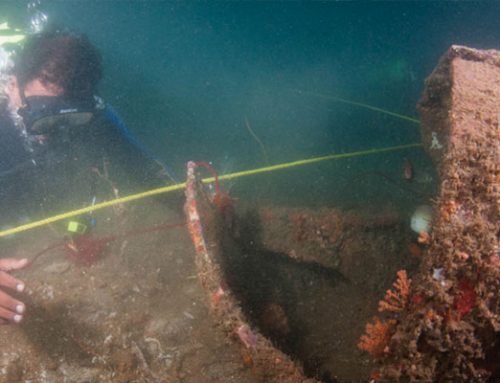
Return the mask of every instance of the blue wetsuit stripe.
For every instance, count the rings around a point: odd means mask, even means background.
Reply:
[[[172,170],[150,150],[134,136],[132,132],[128,129],[123,121],[110,105],[106,105],[105,112],[105,116],[113,125],[117,127],[124,137],[134,146],[147,157],[152,160],[156,162],[162,167],[165,172],[174,182],[178,182],[176,177]]]

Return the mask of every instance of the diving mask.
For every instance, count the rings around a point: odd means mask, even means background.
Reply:
[[[96,112],[96,101],[92,99],[73,101],[60,96],[31,96],[24,99],[25,106],[19,109],[18,114],[22,117],[27,133],[34,135],[44,135],[49,134],[60,128],[69,128],[82,126],[88,124],[92,119]]]

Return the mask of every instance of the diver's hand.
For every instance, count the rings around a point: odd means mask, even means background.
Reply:
[[[18,323],[22,320],[25,309],[24,303],[15,299],[3,291],[4,287],[21,292],[25,289],[25,283],[13,277],[7,273],[9,271],[24,268],[28,263],[28,259],[23,259],[5,258],[0,260],[0,324],[12,322]]]

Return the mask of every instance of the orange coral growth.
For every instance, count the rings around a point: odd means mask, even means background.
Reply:
[[[376,317],[374,319],[374,323],[367,323],[365,330],[366,334],[362,335],[357,346],[362,350],[366,351],[375,357],[378,358],[382,356],[389,351],[389,342],[392,334],[392,330],[396,324],[395,320],[382,321]]]
[[[419,244],[427,245],[430,244],[430,237],[429,233],[425,231],[421,231],[419,234],[418,238],[417,240]]]
[[[384,300],[379,301],[378,309],[380,312],[385,311],[396,312],[400,312],[404,310],[407,306],[408,302],[411,280],[408,278],[405,270],[401,270],[397,272],[397,280],[393,284],[394,290],[387,290],[385,296]]]
[[[222,298],[226,293],[224,289],[221,287],[219,287],[217,291],[212,293],[210,299],[211,297],[211,302],[213,306],[217,306],[220,302]]]
[[[380,371],[376,370],[375,370],[371,372],[370,376],[370,380],[375,382],[380,380],[381,379],[381,375]]]
[[[449,221],[452,215],[458,210],[460,206],[457,201],[456,201],[452,199],[447,201],[442,202],[439,210],[441,216],[444,221]]]
[[[242,350],[241,351],[241,355],[243,363],[246,367],[252,367],[254,363],[251,353],[248,350],[244,349]]]

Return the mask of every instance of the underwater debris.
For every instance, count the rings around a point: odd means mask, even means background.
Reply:
[[[306,377],[302,366],[299,361],[294,360],[278,349],[254,327],[249,325],[249,321],[240,304],[232,293],[228,291],[223,273],[220,266],[221,254],[219,244],[222,239],[229,242],[230,236],[225,237],[222,230],[215,230],[216,222],[224,227],[225,219],[221,211],[215,204],[209,193],[205,191],[196,171],[200,163],[188,162],[185,211],[188,223],[188,227],[196,252],[196,265],[200,282],[207,292],[211,311],[220,326],[231,340],[238,340],[243,365],[249,368],[259,381],[273,383],[320,383],[315,379]]]
[[[463,382],[492,383],[500,381],[498,358],[500,346],[500,271],[497,260],[498,236],[500,225],[498,218],[498,181],[500,174],[498,163],[498,107],[500,100],[500,52],[494,50],[482,51],[452,45],[426,83],[426,89],[419,103],[422,125],[422,135],[424,146],[436,165],[441,181],[433,220],[432,234],[428,240],[419,270],[413,277],[411,303],[406,310],[400,311],[389,342],[390,352],[377,359],[377,375],[380,382]]]

